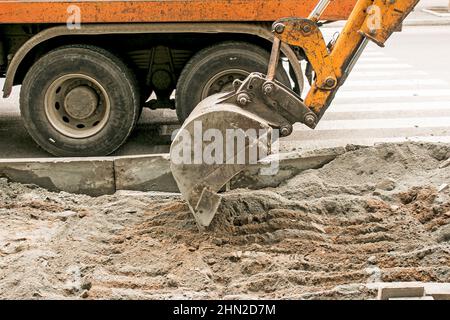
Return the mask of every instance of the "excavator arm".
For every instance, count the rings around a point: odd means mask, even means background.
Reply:
[[[171,148],[171,170],[183,196],[187,202],[200,229],[209,226],[220,205],[221,197],[218,193],[233,177],[250,165],[266,160],[273,152],[271,144],[279,138],[292,134],[294,123],[301,123],[314,129],[333,100],[338,90],[343,84],[370,40],[382,47],[394,31],[398,30],[403,21],[420,0],[358,0],[338,39],[333,43],[327,45],[319,28],[319,19],[332,0],[321,0],[307,19],[303,18],[286,18],[278,20],[273,26],[274,39],[267,75],[252,73],[243,81],[235,81],[233,92],[218,94],[207,98],[198,105],[174,137]],[[303,49],[315,75],[311,88],[304,100],[289,88],[275,80],[275,74],[280,65],[280,48],[283,43]]]

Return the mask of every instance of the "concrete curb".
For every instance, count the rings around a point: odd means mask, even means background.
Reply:
[[[437,19],[431,20],[425,19],[413,19],[406,21],[405,20],[404,26],[446,26],[450,25],[450,18],[441,18]]]
[[[158,155],[138,156],[114,158],[116,190],[147,191],[174,192],[179,192],[177,185],[172,175],[170,168],[170,159],[169,154],[162,154]]]
[[[250,167],[245,171],[236,176],[230,183],[230,188],[235,189],[239,188],[260,189],[270,187],[277,187],[283,182],[293,177],[306,170],[319,168],[331,162],[338,156],[346,152],[344,147],[338,147],[336,148],[322,149],[306,152],[294,152],[281,154],[277,164],[279,168],[276,174],[272,175],[263,175],[261,170],[270,167],[271,163],[257,165]]]
[[[178,188],[170,170],[170,160],[168,154],[138,156],[89,158],[12,159],[0,160],[0,177],[6,178],[10,181],[26,184],[33,184],[55,192],[64,191],[72,193],[85,194],[96,196],[113,193],[119,190],[172,192],[178,192]],[[230,183],[231,189],[242,188],[258,189],[268,187],[276,187],[284,181],[305,170],[318,168],[332,161],[337,157],[345,152],[345,148],[338,148],[322,149],[315,151],[281,154],[279,160],[279,169],[275,175],[266,176],[260,175],[261,169],[266,168],[269,164],[261,164],[253,166],[233,179]]]
[[[74,193],[88,194],[94,196],[105,194],[111,194],[115,192],[114,164],[112,159],[108,158],[71,158],[49,159],[45,158],[43,159],[10,159],[0,160],[0,177],[4,177],[11,181],[27,184],[34,184],[52,191],[64,191]]]
[[[450,300],[450,283],[440,283],[408,282],[396,282],[386,283],[381,282],[368,284],[365,286],[370,290],[378,290],[378,296],[377,300],[411,300],[409,299],[418,300]]]

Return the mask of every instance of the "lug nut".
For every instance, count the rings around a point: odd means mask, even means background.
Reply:
[[[290,126],[283,126],[285,127],[281,127],[280,132],[281,137],[285,137],[291,134],[292,132],[292,127]]]
[[[266,83],[263,87],[263,91],[265,95],[270,95],[274,90],[274,85],[271,83]]]
[[[304,120],[304,124],[305,124],[309,127],[314,127],[316,124],[317,119],[316,115],[315,115],[311,113],[305,115]]]
[[[302,30],[306,33],[310,33],[312,29],[310,25],[309,24],[305,24],[304,26],[303,24]]]
[[[282,34],[283,33],[285,29],[285,25],[281,23],[277,23],[274,27],[274,31],[279,34]]]
[[[237,79],[233,81],[233,87],[235,91],[235,92],[241,87],[243,82],[241,80]]]
[[[335,86],[336,82],[336,80],[335,79],[330,77],[331,78],[327,78],[325,83],[327,87],[330,87],[331,88]]]
[[[245,106],[246,105],[250,102],[250,98],[248,94],[244,93],[240,93],[237,97],[237,101],[241,106]]]

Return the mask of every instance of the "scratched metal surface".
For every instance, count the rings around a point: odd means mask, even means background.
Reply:
[[[68,6],[75,5],[80,9],[82,23],[158,22],[162,22],[245,21],[274,21],[282,17],[305,17],[310,13],[318,0],[306,0],[302,1],[296,0],[136,0],[131,1],[107,0],[62,1],[58,0],[43,1],[39,0],[1,0],[0,5],[0,23],[65,23],[68,19],[71,12]],[[357,0],[341,0],[332,2],[323,19],[334,20],[341,20],[347,18]]]

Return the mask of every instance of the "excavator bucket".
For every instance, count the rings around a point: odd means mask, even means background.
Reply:
[[[272,137],[272,128],[266,120],[228,101],[235,93],[230,94],[218,94],[210,97],[201,102],[185,122],[174,138],[171,148],[171,170],[182,194],[190,208],[200,229],[209,226],[221,202],[221,197],[218,193],[232,178],[251,164],[255,164],[270,153]]]
[[[177,133],[173,140],[170,152],[172,173],[184,198],[187,202],[193,214],[200,229],[209,226],[220,204],[221,197],[218,193],[232,178],[249,166],[259,164],[263,158],[270,165],[269,157],[272,152],[272,143],[277,141],[278,137],[288,135],[292,132],[292,122],[303,122],[306,118],[314,127],[316,117],[293,92],[275,80],[271,81],[264,75],[258,73],[254,73],[242,82],[237,80],[234,84],[235,90],[229,93],[216,94],[203,100],[193,111]]]

